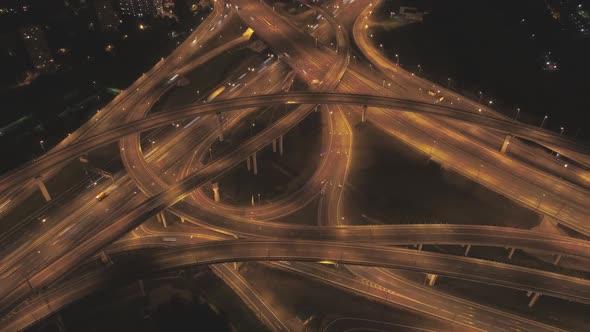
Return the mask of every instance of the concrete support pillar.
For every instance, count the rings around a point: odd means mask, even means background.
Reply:
[[[432,287],[433,286],[435,285],[436,280],[438,276],[435,274],[427,274],[428,285]]]
[[[272,149],[273,153],[276,153],[277,151],[277,142],[275,138],[272,142]]]
[[[109,256],[108,256],[104,250],[101,250],[99,254],[101,261],[105,264],[112,263],[112,261]]]
[[[253,165],[253,169],[254,175],[256,175],[258,174],[257,161],[257,154],[255,151],[252,156]]]
[[[363,105],[362,113],[361,122],[366,122],[368,106],[367,105]]]
[[[502,146],[500,150],[501,153],[504,154],[506,153],[509,146],[511,140],[513,136],[509,134],[507,135],[506,135]]]
[[[165,215],[165,213],[163,212],[159,213],[161,214],[162,223],[165,229],[166,227],[167,229],[167,221]]]
[[[280,156],[283,156],[284,152],[283,141],[283,135],[279,136],[279,150]]]
[[[79,161],[80,161],[83,167],[85,175],[88,175],[88,170],[89,164],[88,153],[85,154],[79,157]]]
[[[418,251],[421,251],[423,247],[423,245],[422,244],[418,244]]]
[[[509,251],[508,259],[511,260],[513,256],[516,249],[514,248],[510,248],[510,253]]]
[[[221,113],[217,113],[218,130],[219,140],[221,142],[223,142],[223,124],[222,120]]]
[[[469,245],[467,245],[464,255],[464,256],[468,256],[468,254],[471,248],[471,247],[470,243]]]
[[[184,223],[185,222],[185,218],[184,217],[180,217],[181,223]]]
[[[214,194],[214,198],[215,202],[219,202],[220,200],[219,190],[219,186],[218,183],[212,183],[212,189]]]
[[[47,202],[51,201],[51,197],[41,177],[36,177],[35,180],[36,181],[40,191]]]
[[[560,254],[556,256],[554,261],[553,264],[553,265],[557,265],[560,261],[562,257],[562,255]]]
[[[167,224],[164,212],[161,212],[157,214],[157,218],[160,223],[162,223],[163,227],[166,228],[167,228]]]
[[[140,289],[140,293],[144,298],[146,295],[144,287],[144,284],[142,279],[139,279],[138,281],[139,291]]]
[[[59,331],[62,332],[66,332],[66,328],[64,323],[62,319],[62,317],[60,313],[58,313],[56,317],[56,325]]]
[[[542,293],[535,292],[528,305],[529,308],[532,308],[533,306],[538,300],[541,294]]]
[[[247,167],[248,172],[251,171],[251,163],[250,156],[248,156],[246,161]]]

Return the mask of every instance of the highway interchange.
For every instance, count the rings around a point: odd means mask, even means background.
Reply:
[[[517,325],[524,330],[559,330],[551,326],[473,303],[411,283],[388,268],[421,272],[522,290],[524,303],[526,291],[588,304],[590,300],[590,280],[504,263],[400,247],[421,244],[483,246],[538,250],[556,256],[590,260],[590,242],[583,239],[508,227],[437,224],[354,226],[344,214],[341,206],[351,160],[352,126],[361,116],[388,133],[459,173],[586,236],[590,235],[588,220],[588,145],[510,119],[438,87],[450,102],[435,105],[425,92],[432,85],[394,65],[371,42],[366,27],[377,1],[338,1],[309,9],[322,15],[314,28],[294,24],[262,1],[214,1],[211,15],[181,45],[79,129],[46,154],[0,178],[3,206],[15,209],[20,197],[35,190],[34,176],[52,177],[65,163],[116,140],[125,172],[105,188],[110,196],[97,207],[93,192],[76,191],[73,204],[51,210],[51,222],[42,227],[25,225],[6,235],[14,245],[3,248],[0,269],[0,308],[3,314],[0,328],[11,331],[24,328],[98,288],[107,286],[115,271],[99,270],[63,277],[103,250],[110,253],[157,247],[174,247],[146,255],[136,266],[126,266],[127,273],[241,261],[273,261],[272,265],[441,320],[441,329],[510,330]],[[317,109],[328,126],[322,130],[321,144],[326,150],[315,172],[302,187],[267,204],[239,206],[214,201],[205,191],[209,184],[271,144],[275,146],[294,127]],[[246,26],[270,49],[251,60],[259,63],[241,76],[228,78],[216,99],[148,114],[153,106],[174,86],[169,80],[176,74],[183,76],[218,55],[253,42]],[[244,119],[271,107],[285,109],[284,115],[223,155],[212,158],[211,147],[220,138],[219,125],[223,126],[223,135],[244,124]],[[579,162],[569,168],[575,175],[561,179],[562,165],[552,172],[554,160],[536,151],[528,162],[508,158],[498,151],[506,134],[538,143]],[[225,282],[232,282],[239,296],[263,313],[264,323],[272,330],[288,330],[284,323],[228,264],[213,267]],[[302,209],[319,196],[318,226],[296,225],[280,221],[288,214]],[[144,222],[165,210],[187,222],[157,231],[139,232]],[[329,261],[347,265],[356,278],[310,263],[284,263],[291,260],[304,262]],[[288,92],[295,76],[309,87],[309,91]],[[455,309],[441,311],[441,306],[426,305],[433,296],[440,303],[457,303]],[[476,319],[462,314],[465,306],[476,307]],[[372,70],[351,50],[353,41],[359,49]],[[162,243],[162,236],[176,236],[176,243]],[[199,116],[200,120],[187,129],[183,126]],[[140,132],[154,133],[146,143]],[[404,295],[399,288],[400,281],[408,284]],[[527,146],[514,141],[515,148],[526,150]],[[170,130],[156,132],[166,125]]]

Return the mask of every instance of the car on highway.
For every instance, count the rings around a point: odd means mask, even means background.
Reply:
[[[109,194],[105,191],[103,191],[97,195],[96,198],[99,201],[101,201],[105,199],[108,195]]]

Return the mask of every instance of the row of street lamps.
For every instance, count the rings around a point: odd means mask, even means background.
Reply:
[[[481,104],[483,100],[483,93],[484,92],[480,91],[478,92],[479,98],[479,103]],[[452,78],[449,77],[447,80],[447,88],[450,89],[451,87],[452,82]],[[549,118],[548,115],[545,115],[541,123],[540,128],[543,128],[545,121]],[[396,53],[395,56],[397,65],[400,66],[400,59],[399,54]],[[418,75],[421,75],[422,69],[421,63],[417,65],[418,71]],[[514,120],[518,120],[518,119],[520,112],[520,108],[517,108],[517,113]],[[565,128],[564,127],[560,127],[560,135],[563,135]],[[488,103],[492,106],[493,102],[491,99]],[[380,48],[383,49],[383,44],[379,44]],[[373,37],[372,33],[370,37]]]

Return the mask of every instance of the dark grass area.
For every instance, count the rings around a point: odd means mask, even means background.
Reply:
[[[57,315],[50,317],[28,330],[38,332],[58,331],[56,321],[61,320],[67,331],[224,331],[232,331],[232,326],[237,328],[237,331],[266,331],[265,327],[261,324],[246,306],[224,282],[219,279],[206,267],[196,267],[181,271],[172,271],[143,279],[146,298],[140,294],[138,281],[103,291],[97,292],[68,306]]]
[[[538,216],[534,213],[458,174],[441,169],[437,164],[429,163],[427,157],[384,133],[370,124],[355,126],[351,168],[345,194],[345,205],[348,218],[360,223],[366,223],[366,216],[388,224],[427,223],[445,223],[508,226],[529,229],[538,223]]]

